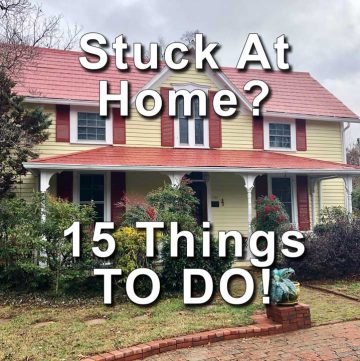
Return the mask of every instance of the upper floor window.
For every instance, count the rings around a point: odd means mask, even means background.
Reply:
[[[269,142],[270,148],[291,148],[291,133],[290,124],[286,124],[270,123],[269,126]]]
[[[278,150],[291,151],[295,150],[296,146],[295,122],[292,120],[264,120],[264,130],[265,150]]]
[[[106,129],[105,118],[100,116],[98,113],[78,112],[78,140],[96,140],[105,141],[105,133]]]
[[[180,97],[178,100],[177,116],[175,119],[175,146],[182,147],[209,147],[208,124],[208,119],[200,116],[199,113],[199,99],[196,97],[193,98],[192,105],[192,115],[188,117],[184,115],[184,100]]]
[[[70,142],[73,143],[102,144],[112,144],[113,141],[112,136],[112,119],[111,112],[109,112],[109,117],[104,117],[100,116],[96,108],[80,106],[71,107],[70,116]]]

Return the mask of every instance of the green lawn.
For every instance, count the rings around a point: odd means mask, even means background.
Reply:
[[[185,334],[197,331],[232,326],[246,325],[252,322],[250,317],[255,311],[263,308],[259,295],[251,304],[240,307],[232,307],[224,303],[219,297],[215,297],[212,303],[205,307],[185,307],[180,296],[162,300],[155,305],[147,308],[135,306],[129,303],[121,303],[111,307],[103,306],[101,299],[72,304],[58,302],[50,305],[40,300],[36,301],[20,301],[19,297],[16,298],[16,305],[0,305],[0,360],[24,360],[28,361],[65,360],[78,360],[87,355],[111,350],[156,339]],[[358,317],[359,303],[345,299],[341,297],[319,292],[308,288],[302,288],[301,302],[311,305],[312,322],[316,325],[353,319]],[[234,295],[240,294],[243,285],[238,283],[233,286]]]
[[[351,279],[348,279],[336,281],[317,282],[313,284],[319,287],[338,292],[356,298],[360,300],[360,278],[355,278]]]
[[[252,323],[251,315],[262,306],[257,300],[251,304],[241,307],[233,307],[224,303],[219,297],[215,297],[210,305],[203,307],[184,307],[181,297],[172,297],[160,301],[151,307],[139,307],[129,303],[121,303],[110,307],[102,305],[102,299],[94,300],[77,305],[65,305],[58,303],[51,305],[41,305],[41,302],[25,302],[20,305],[12,306],[0,306],[0,360],[58,360],[78,360],[85,355],[108,351],[152,340],[199,331],[224,327],[244,325]],[[238,284],[234,289],[234,295],[241,291],[242,285]],[[93,324],[89,324],[88,320],[96,320]]]

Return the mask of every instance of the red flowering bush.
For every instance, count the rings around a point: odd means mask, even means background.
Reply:
[[[288,215],[282,202],[274,195],[268,195],[270,196],[258,197],[256,204],[256,216],[253,220],[253,227],[254,231],[260,230],[266,232],[270,231],[274,231],[278,237],[286,230],[289,230],[291,227]]]

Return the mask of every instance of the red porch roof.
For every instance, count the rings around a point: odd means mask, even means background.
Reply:
[[[266,170],[271,171],[281,171],[295,173],[329,173],[360,174],[360,168],[344,164],[301,157],[267,151],[195,149],[154,148],[132,147],[106,146],[89,150],[69,154],[37,159],[25,163],[26,168],[33,169],[39,168],[66,169],[127,169],[131,170],[142,169],[153,170],[170,169],[175,170],[193,169],[214,171],[228,169],[252,171]]]
[[[134,95],[152,79],[159,72],[153,71],[139,71],[134,67],[132,58],[126,58],[129,65],[129,71],[123,72],[116,69],[113,55],[109,57],[109,66],[103,71],[89,71],[81,67],[78,58],[83,54],[79,52],[40,48],[36,64],[30,66],[21,74],[21,78],[16,86],[15,91],[20,95],[37,98],[65,100],[88,101],[98,102],[100,80],[107,80],[110,85],[111,92],[119,92],[119,80],[128,80],[131,85],[130,93]],[[251,105],[253,97],[258,93],[251,94],[243,92],[243,87],[248,80],[260,78],[268,83],[271,89],[271,95],[263,105],[263,112],[291,113],[292,114],[331,117],[348,118],[359,118],[339,100],[306,72],[281,72],[277,71],[267,72],[260,70],[239,71],[233,68],[225,67],[221,69],[230,81],[248,101]]]

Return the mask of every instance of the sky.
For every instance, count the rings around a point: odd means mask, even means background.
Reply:
[[[83,27],[83,32],[100,32],[111,42],[117,35],[124,34],[128,43],[139,42],[146,44],[163,38],[166,43],[178,40],[185,31],[199,30],[206,35],[209,41],[217,42],[222,46],[215,56],[222,66],[235,66],[249,32],[257,32],[261,37],[269,55],[274,59],[275,54],[272,50],[272,46],[278,36],[285,34],[292,48],[288,58],[293,70],[309,72],[353,111],[360,116],[360,0],[354,0],[240,0],[115,0],[98,2],[98,0],[47,0],[42,6],[48,15],[60,13],[69,24],[77,23]],[[350,143],[360,137],[360,126],[351,126]]]

